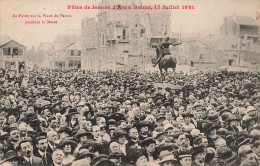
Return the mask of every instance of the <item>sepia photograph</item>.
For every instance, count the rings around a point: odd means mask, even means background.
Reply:
[[[260,0],[85,0],[0,0],[0,166],[260,166]]]

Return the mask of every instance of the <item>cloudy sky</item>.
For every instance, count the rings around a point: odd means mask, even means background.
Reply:
[[[67,29],[80,29],[81,19],[87,17],[96,17],[97,10],[68,10],[67,5],[76,5],[80,6],[91,5],[98,5],[99,0],[0,0],[0,35],[9,35],[13,39],[23,44],[29,49],[33,45],[37,47],[40,42],[53,42],[55,35],[63,32]],[[145,3],[151,5],[155,4],[166,5],[194,5],[195,9],[193,10],[172,10],[172,32],[178,32],[181,27],[183,33],[195,32],[201,30],[212,29],[219,28],[223,22],[224,16],[230,16],[234,15],[241,16],[250,16],[254,18],[256,17],[256,12],[260,13],[260,0],[160,0],[160,2],[153,0],[141,0]],[[13,18],[13,14],[63,14],[68,14],[72,15],[72,18],[58,18],[58,24],[51,25],[49,24],[43,24],[25,25],[25,20],[41,20],[38,18]],[[120,0],[123,1],[131,1],[129,0]]]

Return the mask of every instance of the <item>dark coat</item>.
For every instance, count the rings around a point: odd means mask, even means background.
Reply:
[[[24,158],[22,158],[19,160],[18,161],[18,166],[45,166],[43,163],[42,159],[38,157],[34,156],[33,156],[32,160],[32,164],[27,162]]]
[[[46,164],[46,166],[52,164],[53,160],[52,159],[52,154],[51,154],[48,152],[46,152],[46,159],[45,157],[43,158],[38,151],[37,149],[34,154],[34,156],[41,158],[45,166]]]

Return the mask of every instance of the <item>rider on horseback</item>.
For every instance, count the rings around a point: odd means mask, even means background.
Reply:
[[[156,50],[157,56],[158,57],[159,55],[159,58],[157,62],[153,65],[155,67],[161,60],[164,56],[164,55],[171,54],[169,48],[170,44],[171,45],[175,46],[178,45],[182,44],[180,43],[175,44],[169,41],[169,37],[168,37],[164,40],[166,41],[162,43],[159,50],[158,46]]]

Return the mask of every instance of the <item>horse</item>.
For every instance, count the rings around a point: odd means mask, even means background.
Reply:
[[[165,54],[163,58],[162,56],[161,62],[160,60],[158,67],[159,65],[159,71],[160,69],[161,78],[163,75],[163,68],[167,74],[167,70],[170,68],[174,69],[173,70],[174,73],[175,71],[177,62],[176,58],[175,58],[170,54],[166,54],[166,56]]]

